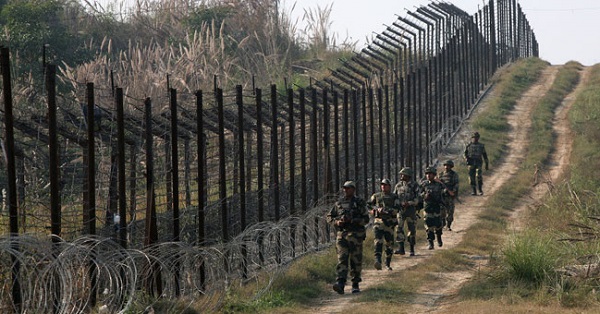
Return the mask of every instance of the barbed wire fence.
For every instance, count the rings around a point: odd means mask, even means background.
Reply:
[[[328,79],[314,82],[310,89],[271,85],[268,89],[236,87],[234,91],[225,91],[215,82],[213,91],[180,92],[173,88],[151,98],[128,94],[126,88],[96,88],[93,83],[83,83],[58,74],[56,65],[47,65],[45,90],[34,87],[19,88],[13,96],[8,48],[1,49],[3,85],[3,171],[1,186],[7,191],[0,214],[0,260],[1,267],[0,311],[31,312],[79,313],[93,310],[113,312],[125,311],[136,303],[152,304],[171,299],[171,311],[186,303],[209,311],[218,309],[231,285],[257,281],[257,295],[267,290],[284,267],[297,257],[329,247],[333,235],[324,218],[345,179],[357,180],[359,194],[366,196],[376,191],[378,179],[386,177],[397,181],[400,167],[411,166],[419,172],[434,163],[482,93],[489,89],[491,76],[500,67],[518,59],[539,55],[535,36],[516,0],[493,0],[473,16],[448,3],[432,3],[396,20],[369,45],[333,71]]]

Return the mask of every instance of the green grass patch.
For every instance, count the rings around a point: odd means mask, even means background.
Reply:
[[[222,313],[264,313],[273,308],[278,308],[285,307],[291,304],[290,297],[287,292],[279,291],[269,291],[256,299],[249,301],[236,298],[235,299],[229,298],[228,299],[225,305],[222,309]]]
[[[555,277],[555,272],[556,260],[558,257],[558,252],[556,242],[548,236],[532,230],[529,230],[521,234],[512,237],[503,252],[503,263],[507,269],[507,271],[511,278],[532,283],[540,284],[550,280]]]
[[[576,136],[574,140],[574,150],[571,161],[573,174],[569,182],[573,185],[574,190],[581,191],[586,190],[596,192],[600,192],[600,180],[595,176],[590,175],[590,169],[597,169],[600,165],[600,122],[600,108],[597,107],[600,102],[600,65],[597,65],[592,68],[588,85],[577,97],[569,116],[571,127]]]
[[[295,308],[299,308],[322,295],[325,291],[329,292],[331,283],[335,281],[335,266],[337,259],[334,246],[320,252],[304,256],[296,260],[281,274],[264,274],[262,279],[258,279],[242,285],[236,286],[229,291],[221,310],[224,313],[262,313],[271,312],[275,309],[289,311]],[[261,289],[268,286],[271,279],[270,286],[264,293],[256,293]]]

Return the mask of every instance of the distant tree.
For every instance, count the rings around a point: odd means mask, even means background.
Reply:
[[[0,8],[0,25],[3,29],[0,33],[0,44],[9,47],[14,59],[17,75],[24,75],[31,72],[35,79],[41,78],[42,67],[44,60],[43,50],[45,50],[45,62],[77,64],[90,59],[93,54],[85,48],[84,41],[86,37],[79,33],[76,29],[69,27],[72,23],[67,18],[65,14],[67,8],[77,4],[53,0],[16,0],[14,1],[6,1]],[[77,17],[70,16],[70,18],[81,18],[81,16]]]
[[[210,7],[206,5],[201,5],[190,13],[183,21],[184,25],[188,27],[191,31],[202,31],[203,26],[204,24],[211,25],[215,25],[219,27],[225,20],[227,18],[231,16],[233,12],[232,8],[228,6],[216,6]]]

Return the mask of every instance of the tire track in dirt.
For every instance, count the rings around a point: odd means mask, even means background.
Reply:
[[[453,231],[443,231],[444,247],[435,249],[441,249],[454,248],[462,239],[465,231],[476,222],[488,198],[492,194],[516,172],[516,165],[524,158],[528,142],[528,132],[531,127],[531,112],[539,100],[550,88],[560,67],[550,66],[542,74],[540,78],[519,100],[508,118],[512,128],[511,137],[507,155],[498,165],[491,165],[493,171],[484,173],[484,196],[473,196],[461,199],[462,203],[457,203]],[[404,309],[411,313],[422,313],[435,311],[442,308],[438,305],[440,299],[447,297],[452,294],[466,281],[471,278],[474,272],[464,271],[463,272],[441,273],[436,274],[441,280],[434,290],[426,287],[417,292],[412,307]],[[417,256],[412,257],[395,255],[392,261],[393,272],[399,271],[427,261],[436,251],[427,250],[423,230],[417,230],[417,243],[416,250]],[[339,295],[332,291],[317,302],[316,306],[310,308],[307,312],[314,313],[341,313],[353,304],[354,294]],[[449,159],[462,160],[462,151],[469,140],[470,129],[466,128],[458,133],[452,145],[448,147],[449,154],[441,158],[441,160]],[[389,280],[388,271],[377,271],[365,265],[362,278],[361,289],[366,290],[382,281]],[[484,99],[481,105],[475,110],[474,115],[478,114],[488,101]],[[461,178],[461,185],[468,188],[467,178]],[[493,89],[486,99],[498,97]],[[487,263],[486,258],[475,257],[482,264]],[[364,254],[372,254],[366,250]]]
[[[581,70],[579,82],[575,89],[565,97],[561,104],[555,111],[555,115],[553,121],[553,132],[556,136],[553,149],[546,167],[538,169],[537,174],[532,181],[533,186],[530,194],[522,198],[519,202],[519,206],[516,207],[509,217],[510,223],[507,234],[523,229],[525,219],[521,219],[528,214],[530,208],[534,207],[539,204],[544,196],[553,189],[555,183],[564,176],[568,169],[569,161],[572,149],[572,135],[568,119],[568,113],[573,104],[577,94],[584,88],[589,78],[590,67],[586,67]],[[452,301],[451,296],[456,294],[460,286],[469,279],[466,278],[458,283],[452,282],[444,282],[452,285],[452,288],[448,289],[442,298],[438,298],[441,302],[430,307],[425,311],[417,311],[414,313],[443,313],[451,311],[448,307]],[[513,127],[517,124],[525,121],[521,116],[514,119],[509,119]],[[518,143],[511,143],[510,148],[512,150],[513,146],[526,144],[522,142]],[[541,98],[544,94],[539,94],[537,97]],[[519,167],[511,167],[516,171]],[[473,276],[472,271],[468,278]],[[487,264],[487,258],[483,261]],[[514,162],[519,162],[517,158]],[[527,93],[524,97],[528,97]]]
[[[555,111],[555,116],[553,120],[553,132],[556,136],[555,140],[554,149],[550,156],[548,164],[537,169],[536,175],[533,179],[533,187],[529,196],[522,199],[519,206],[513,213],[510,218],[511,221],[510,230],[523,230],[523,217],[531,207],[536,207],[545,195],[553,190],[557,182],[562,179],[567,172],[572,150],[573,141],[573,137],[568,118],[568,114],[575,100],[577,93],[578,95],[588,82],[591,68],[585,66],[580,72],[580,79],[578,84],[574,90],[566,96],[562,103]]]

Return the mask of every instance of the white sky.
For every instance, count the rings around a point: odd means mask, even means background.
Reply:
[[[592,65],[600,62],[600,5],[600,1],[596,0],[520,0],[519,3],[536,35],[540,49],[540,57],[553,64],[563,64],[571,60],[578,61],[585,65]],[[302,23],[302,16],[306,8],[324,8],[332,4],[332,10],[330,19],[332,32],[337,35],[338,42],[346,38],[359,42],[358,51],[365,46],[367,36],[382,32],[397,19],[397,15],[407,17],[406,10],[415,11],[419,7],[428,4],[432,1],[422,0],[282,0],[282,4],[288,8],[288,14],[295,2],[295,7],[291,14],[293,19],[298,19],[299,28],[303,28]],[[474,14],[488,2],[480,0],[455,0],[450,2],[470,14]]]

